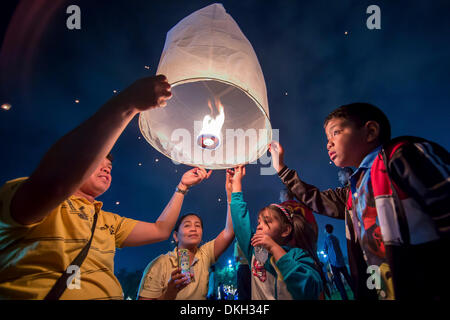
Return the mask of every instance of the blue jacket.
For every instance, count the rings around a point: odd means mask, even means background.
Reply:
[[[319,298],[323,290],[323,283],[319,273],[315,267],[315,262],[305,250],[294,247],[282,246],[287,253],[276,262],[270,254],[264,266],[267,278],[265,281],[261,281],[255,274],[255,268],[254,249],[250,242],[254,232],[251,229],[249,212],[247,208],[247,203],[243,200],[243,196],[242,192],[232,193],[231,208],[231,213],[235,234],[240,247],[250,263],[252,270],[252,300],[274,299],[315,300]]]

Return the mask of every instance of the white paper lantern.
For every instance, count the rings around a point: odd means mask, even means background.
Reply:
[[[153,147],[176,162],[213,169],[223,169],[254,162],[265,153],[272,136],[266,88],[263,74],[254,50],[236,23],[221,4],[213,4],[191,14],[182,20],[168,32],[162,55],[156,73],[165,75],[172,87],[172,97],[165,108],[157,108],[140,113],[139,124],[142,134]]]

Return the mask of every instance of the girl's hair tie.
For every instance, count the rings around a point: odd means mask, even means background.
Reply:
[[[280,209],[285,215],[288,219],[290,223],[291,222],[292,224],[292,218],[293,214],[290,214],[287,209],[282,206],[278,204],[274,203],[272,203],[271,206],[274,206]]]

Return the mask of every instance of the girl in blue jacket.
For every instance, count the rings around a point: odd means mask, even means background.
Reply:
[[[252,300],[298,300],[302,299],[313,300],[323,298],[324,278],[316,252],[316,233],[302,215],[295,215],[288,209],[276,204],[272,204],[260,210],[258,217],[258,225],[255,233],[251,231],[249,211],[243,197],[241,180],[245,174],[245,167],[241,166],[231,170],[227,170],[232,186],[231,205],[231,214],[235,233],[238,243],[247,259],[251,262],[252,277],[251,282]],[[258,254],[261,248],[266,249],[268,254],[266,260]]]

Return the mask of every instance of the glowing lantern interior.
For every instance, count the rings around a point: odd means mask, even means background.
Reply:
[[[151,145],[174,161],[190,165],[198,165],[212,169],[223,169],[255,161],[267,151],[267,146],[271,139],[271,128],[269,117],[266,88],[263,75],[259,63],[251,45],[240,30],[236,23],[220,4],[214,4],[195,12],[182,20],[168,32],[165,45],[158,68],[157,73],[166,75],[172,87],[172,97],[165,108],[153,109],[140,114],[139,123],[142,134]]]

